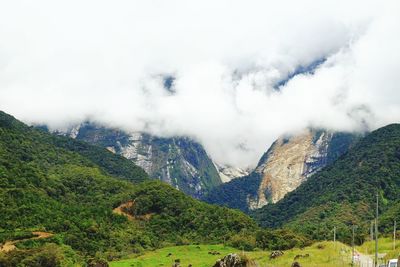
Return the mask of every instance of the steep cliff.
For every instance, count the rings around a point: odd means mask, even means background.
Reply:
[[[327,239],[331,237],[334,226],[341,235],[341,240],[350,243],[354,237],[350,230],[352,226],[357,225],[355,240],[363,240],[370,227],[370,223],[374,216],[377,193],[379,202],[379,231],[389,233],[393,230],[393,220],[400,220],[400,124],[392,124],[376,130],[367,135],[351,147],[348,152],[331,164],[308,179],[295,190],[289,193],[281,200],[275,204],[268,205],[251,213],[260,224],[266,227],[280,227],[284,226],[298,233],[304,234],[312,239]]]
[[[246,211],[260,208],[270,203],[275,203],[284,197],[287,193],[292,191],[304,182],[309,177],[314,174],[346,152],[353,143],[361,137],[358,135],[347,133],[337,133],[320,130],[312,130],[308,129],[303,132],[295,135],[279,137],[261,158],[255,170],[249,175],[224,184],[213,190],[204,198],[207,201],[213,203],[241,209]]]
[[[269,203],[274,203],[280,200],[289,192],[295,189],[310,176],[328,164],[328,147],[333,137],[333,133],[322,131],[316,131],[306,130],[305,132],[291,137],[282,137],[278,139],[261,159],[255,171],[262,177],[256,197],[249,199],[249,208],[254,209],[259,208]]]
[[[214,164],[200,144],[186,137],[182,137],[162,138],[139,132],[127,133],[120,130],[103,127],[89,123],[85,123],[69,130],[67,133],[71,137],[104,147],[113,152],[133,161],[137,165],[141,167],[152,177],[166,182],[178,189],[197,198],[202,196],[207,191],[221,183],[219,173]]]

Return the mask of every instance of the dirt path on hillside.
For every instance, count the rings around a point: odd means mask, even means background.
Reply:
[[[134,201],[129,201],[125,203],[123,203],[119,206],[117,208],[113,209],[113,213],[126,216],[128,219],[129,220],[133,221],[135,219],[134,216],[133,216],[123,210],[125,209],[133,207],[134,203]]]
[[[149,220],[154,213],[150,213],[142,215],[137,216],[133,216],[130,214],[124,211],[124,209],[128,209],[133,207],[135,203],[134,201],[130,201],[123,203],[119,206],[117,208],[113,209],[113,213],[125,216],[131,221],[138,220]]]
[[[32,234],[36,236],[29,238],[19,240],[15,240],[7,241],[2,245],[0,245],[0,252],[9,252],[15,249],[16,249],[15,243],[21,242],[29,240],[33,240],[49,238],[53,236],[54,236],[54,234],[46,232],[35,231],[37,232],[32,232]]]

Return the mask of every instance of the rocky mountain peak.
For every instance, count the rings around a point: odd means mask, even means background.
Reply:
[[[261,159],[255,171],[261,176],[261,181],[256,196],[247,198],[250,209],[255,209],[260,208],[269,203],[275,203],[281,199],[288,193],[295,189],[309,177],[321,169],[338,156],[347,151],[350,134],[335,133],[323,130],[308,129],[297,135],[279,137]]]
[[[249,199],[249,204],[252,209],[259,208],[269,203],[274,203],[283,198],[289,192],[295,189],[310,176],[327,164],[327,158],[328,148],[333,135],[332,133],[325,131],[306,130],[302,133],[294,136],[284,137],[279,138],[271,147],[264,157],[261,160],[255,171],[261,175],[262,179],[255,199]]]

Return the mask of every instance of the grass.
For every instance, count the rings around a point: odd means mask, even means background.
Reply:
[[[145,254],[138,256],[132,255],[132,258],[122,260],[118,261],[110,262],[110,267],[149,267],[172,266],[175,259],[180,259],[181,266],[187,266],[191,263],[193,267],[206,267],[213,266],[216,260],[230,253],[237,253],[242,256],[242,252],[230,247],[219,245],[189,245],[185,246],[180,246],[168,247],[153,251],[146,252]],[[293,249],[285,251],[283,256],[275,259],[269,259],[270,252],[266,251],[260,251],[244,252],[245,256],[256,263],[261,267],[284,267],[291,266],[296,255],[302,255],[309,254],[309,257],[297,260],[302,266],[317,267],[333,267],[348,266],[350,261],[350,247],[337,242],[336,245],[332,242],[322,242],[303,249]],[[221,255],[212,255],[207,252],[218,251]],[[322,245],[323,248],[318,248],[318,245]],[[173,254],[168,257],[169,253]]]
[[[393,250],[393,238],[391,237],[384,237],[378,239],[378,250],[379,254],[387,254],[384,258],[386,261],[390,259],[397,258],[399,257],[400,253],[400,241],[396,241],[396,250]],[[357,250],[361,253],[369,255],[374,255],[375,251],[375,241],[366,241],[368,242],[364,242],[361,246],[356,247]]]
[[[114,262],[110,262],[110,267],[139,267],[162,266],[172,266],[175,259],[180,259],[181,266],[187,266],[191,264],[195,267],[209,266],[222,256],[233,252],[237,252],[237,250],[229,247],[225,247],[222,245],[187,245],[185,246],[180,246],[168,247],[153,251],[147,252],[143,255],[129,259]],[[212,255],[207,253],[211,251],[217,251],[221,253],[221,255]],[[168,257],[169,253],[173,254]]]

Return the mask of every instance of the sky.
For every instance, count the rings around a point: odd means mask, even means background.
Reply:
[[[0,1],[0,109],[29,124],[46,124],[52,129],[66,129],[87,120],[111,127],[117,127],[127,131],[142,131],[164,137],[187,136],[201,143],[216,162],[242,167],[254,166],[275,139],[284,134],[294,134],[308,127],[322,128],[335,131],[360,131],[371,130],[400,120],[400,2],[396,0],[380,1],[326,0],[322,1],[214,0],[129,0],[105,1],[101,0],[29,1]]]

